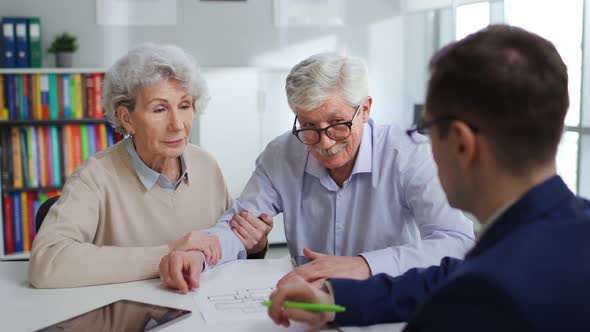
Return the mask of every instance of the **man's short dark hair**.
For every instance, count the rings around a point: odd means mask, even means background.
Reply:
[[[426,101],[426,111],[434,119],[452,115],[478,128],[478,134],[486,135],[491,143],[495,158],[502,167],[517,173],[525,172],[532,166],[554,160],[563,129],[565,116],[569,105],[567,68],[553,44],[542,37],[519,28],[505,25],[492,25],[440,50],[432,59],[429,66],[431,74]],[[441,126],[441,135],[447,135],[448,126]]]

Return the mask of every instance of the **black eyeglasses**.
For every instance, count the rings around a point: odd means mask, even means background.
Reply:
[[[456,116],[451,115],[428,121],[424,121],[423,119],[417,124],[415,128],[410,129],[406,130],[406,133],[409,137],[414,143],[423,143],[428,141],[414,133],[419,133],[428,137],[429,133],[429,128],[435,125],[450,121],[462,121],[474,132],[479,132],[477,127],[457,118]]]
[[[296,115],[292,130],[292,134],[296,136],[303,144],[312,145],[319,143],[321,139],[321,133],[323,132],[331,139],[337,141],[343,140],[349,137],[351,133],[351,128],[355,120],[358,115],[362,105],[359,105],[352,119],[347,122],[341,122],[333,124],[324,128],[297,129],[296,125],[298,117]]]

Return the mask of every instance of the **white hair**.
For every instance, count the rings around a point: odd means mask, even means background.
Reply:
[[[105,74],[103,89],[103,106],[109,122],[116,131],[123,134],[128,134],[116,115],[116,111],[119,106],[125,106],[130,112],[134,111],[138,91],[144,87],[153,85],[167,80],[174,79],[180,81],[193,98],[195,112],[203,112],[210,99],[208,87],[194,58],[179,47],[171,45],[158,45],[151,43],[146,43],[130,51],[116,62]]]
[[[332,53],[320,53],[312,56],[298,63],[291,71],[286,79],[286,92],[289,106],[295,112],[299,110],[307,112],[318,108],[335,93],[340,93],[346,102],[354,107],[362,104],[368,95],[368,71],[365,62],[358,58]]]

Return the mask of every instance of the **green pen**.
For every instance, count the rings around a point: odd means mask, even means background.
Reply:
[[[302,310],[318,312],[342,312],[347,311],[345,307],[338,305],[320,304],[316,303],[298,302],[286,301],[282,303],[282,307],[302,309]],[[269,299],[260,303],[264,306],[271,307],[272,303]]]

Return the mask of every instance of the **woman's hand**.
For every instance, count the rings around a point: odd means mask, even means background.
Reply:
[[[204,268],[203,263],[204,262],[202,253],[198,251],[173,251],[162,258],[159,267],[160,275],[163,285],[170,288],[177,289],[185,295],[189,290],[199,287],[200,274]]]
[[[179,239],[173,242],[169,246],[171,251],[182,251],[197,250],[202,252],[205,256],[208,265],[211,266],[216,265],[219,260],[222,256],[222,251],[220,242],[217,236],[198,231],[191,231],[186,235]]]

